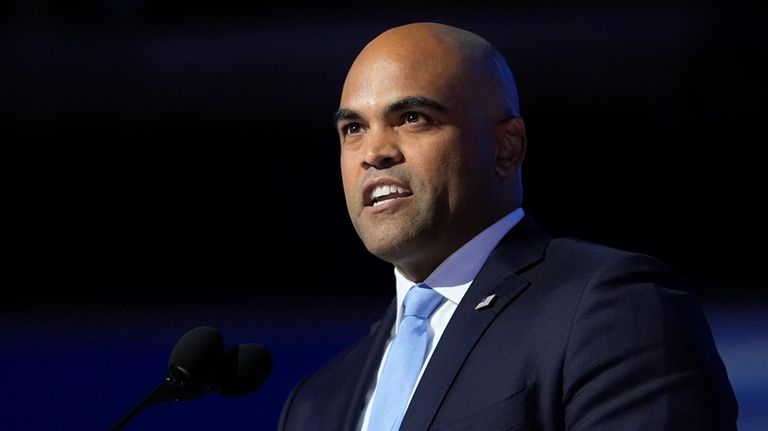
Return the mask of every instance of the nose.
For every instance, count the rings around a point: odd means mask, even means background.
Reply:
[[[362,163],[364,169],[372,168],[379,169],[386,169],[401,163],[405,160],[396,137],[388,130],[378,132],[370,131],[368,134],[368,139]]]

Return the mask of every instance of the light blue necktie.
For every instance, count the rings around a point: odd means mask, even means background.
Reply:
[[[412,287],[404,298],[404,312],[395,337],[392,342],[377,388],[368,425],[368,431],[391,431],[399,429],[413,388],[426,356],[429,339],[428,329],[429,325],[428,318],[440,303],[444,297],[425,284],[421,283]]]

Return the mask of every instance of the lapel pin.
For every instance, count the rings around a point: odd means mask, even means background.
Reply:
[[[491,294],[484,299],[476,305],[475,310],[478,310],[486,308],[490,306],[493,302],[496,296],[496,294]]]

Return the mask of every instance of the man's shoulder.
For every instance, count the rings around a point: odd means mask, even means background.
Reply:
[[[618,257],[636,254],[641,254],[625,249],[619,248],[605,244],[574,237],[556,237],[551,240],[547,247],[549,251],[560,251],[577,253],[586,257]]]
[[[565,237],[551,239],[546,249],[546,257],[566,260],[570,262],[577,262],[583,265],[591,263],[600,266],[607,264],[637,265],[669,269],[666,264],[656,257],[640,251],[635,251],[577,238]]]
[[[689,290],[685,281],[678,272],[665,262],[653,255],[638,251],[633,251],[577,238],[563,237],[552,239],[547,245],[542,263],[537,269],[561,276],[567,274],[575,279],[591,279],[596,282],[604,278],[628,277],[635,279],[643,279],[652,280],[659,284],[684,290]]]

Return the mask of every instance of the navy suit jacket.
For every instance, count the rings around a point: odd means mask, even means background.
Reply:
[[[537,228],[527,216],[506,235],[490,255],[453,315],[418,385],[400,428],[407,431],[452,430],[643,430],[736,430],[737,408],[735,398],[705,318],[695,298],[673,272],[654,258],[571,239],[552,239]],[[279,431],[354,431],[395,318],[394,302],[371,334],[335,357],[323,368],[297,385],[283,407]],[[491,306],[475,311],[475,305],[494,292],[496,296]]]

